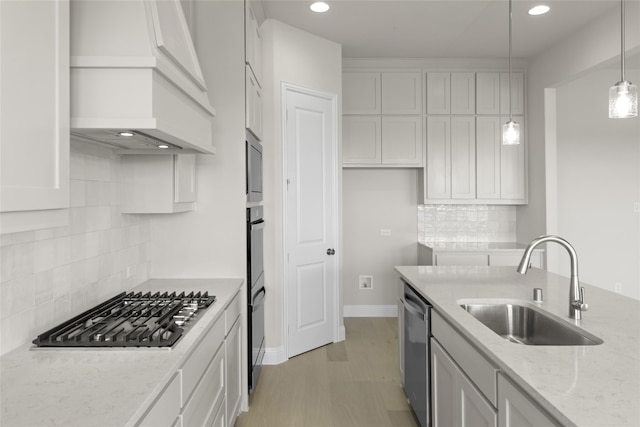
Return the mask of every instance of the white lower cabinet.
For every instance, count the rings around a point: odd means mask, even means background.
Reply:
[[[241,374],[241,343],[240,298],[238,292],[222,315],[206,333],[171,379],[168,384],[135,426],[163,427],[192,426],[216,426],[225,427],[233,425],[239,412],[242,391]]]
[[[432,352],[431,359],[432,363],[433,415],[434,427],[444,427],[457,426],[468,427],[497,426],[497,411],[486,399],[442,348],[435,339],[432,339]]]
[[[498,374],[498,395],[499,427],[548,427],[562,425],[554,420],[541,409],[523,392],[507,378],[503,374]]]

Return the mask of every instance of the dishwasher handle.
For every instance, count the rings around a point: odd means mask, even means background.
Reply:
[[[420,305],[419,302],[409,295],[405,294],[403,304],[406,310],[412,315],[419,317],[421,321],[425,321],[425,316],[426,314]]]

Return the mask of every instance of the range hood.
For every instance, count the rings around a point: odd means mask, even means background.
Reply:
[[[212,141],[212,120],[216,113],[209,100],[206,86],[182,8],[179,0],[76,0],[71,3],[71,133],[76,137],[117,147],[122,154],[216,153]]]

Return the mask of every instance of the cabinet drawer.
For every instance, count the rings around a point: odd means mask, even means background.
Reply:
[[[179,370],[182,375],[182,407],[188,401],[198,382],[202,377],[205,370],[216,353],[223,343],[225,333],[224,328],[224,321],[220,318],[206,334],[202,341],[198,345]]]
[[[227,307],[225,311],[225,336],[227,336],[232,328],[241,312],[241,308],[240,293],[238,292],[233,299],[233,300]]]
[[[156,400],[151,407],[140,423],[135,426],[146,427],[150,427],[171,426],[175,425],[176,417],[179,415],[181,405],[180,398],[181,394],[180,385],[180,374],[178,373],[171,379],[169,383]]]
[[[435,255],[435,265],[442,266],[454,266],[458,265],[469,266],[489,266],[488,257],[487,253],[481,254],[468,254],[440,253]]]
[[[204,426],[205,422],[218,407],[222,406],[224,399],[224,366],[225,362],[224,353],[224,348],[220,348],[210,365],[207,368],[191,397],[184,408],[182,415],[184,426]]]
[[[452,327],[441,317],[436,312],[432,311],[432,321],[431,326],[432,334],[442,346],[457,363],[471,380],[493,405],[497,407],[496,385],[498,369],[488,361]]]

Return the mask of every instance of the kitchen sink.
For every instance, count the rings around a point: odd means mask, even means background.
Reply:
[[[510,302],[479,302],[471,300],[462,300],[458,302],[463,309],[497,334],[512,342],[527,345],[572,346],[597,345],[602,344],[603,340],[579,328],[569,324],[560,319],[556,319],[553,315],[546,313],[539,308],[530,306],[527,302],[518,303]]]

